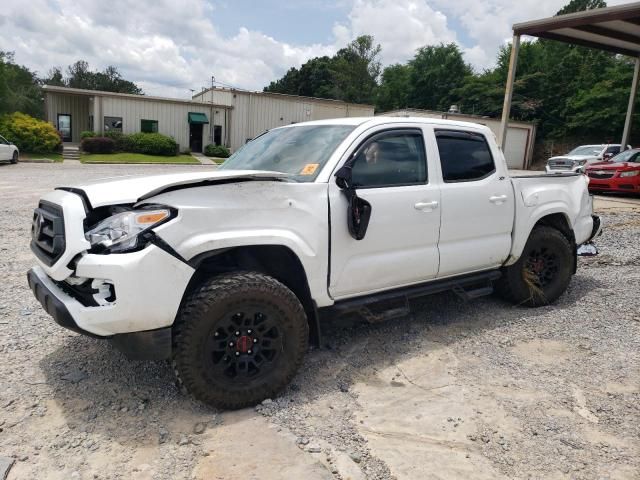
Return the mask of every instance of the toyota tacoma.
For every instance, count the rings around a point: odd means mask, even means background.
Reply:
[[[585,174],[509,176],[503,154],[490,130],[483,125],[438,119],[377,117],[317,121],[275,128],[248,142],[216,170],[115,179],[91,184],[60,187],[42,197],[33,217],[31,246],[37,265],[28,272],[28,284],[45,310],[63,327],[112,342],[132,359],[170,359],[180,384],[202,402],[227,409],[252,405],[281,391],[298,371],[310,342],[319,342],[323,319],[356,311],[373,322],[387,317],[387,307],[402,300],[451,289],[466,300],[495,292],[514,304],[534,307],[551,303],[563,294],[577,268],[577,247],[590,241],[600,232],[600,219],[594,216]]]

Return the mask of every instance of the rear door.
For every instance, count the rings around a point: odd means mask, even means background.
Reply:
[[[348,152],[344,160],[357,152],[352,177],[358,196],[370,202],[372,209],[368,229],[363,240],[356,240],[350,236],[347,226],[347,202],[345,194],[338,188],[333,178],[329,181],[329,193],[331,226],[330,295],[336,299],[418,283],[433,278],[437,275],[439,259],[437,246],[440,226],[440,195],[438,185],[432,182],[422,129],[413,124],[407,127],[376,127],[360,137],[353,148]]]
[[[513,189],[500,153],[497,149],[493,150],[484,133],[456,128],[435,128],[435,138],[439,155],[441,175],[441,221],[439,245],[440,259],[439,277],[443,277],[498,267],[505,261],[510,251],[514,214],[514,198]]]

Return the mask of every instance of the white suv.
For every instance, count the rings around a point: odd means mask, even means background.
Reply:
[[[572,172],[583,171],[586,165],[606,160],[620,153],[621,149],[621,144],[601,144],[599,145],[584,145],[575,148],[565,155],[557,156],[549,158],[545,169],[547,173]],[[631,149],[631,146],[626,147]]]

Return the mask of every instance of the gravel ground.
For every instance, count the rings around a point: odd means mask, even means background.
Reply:
[[[600,256],[582,260],[569,289],[556,305],[533,310],[515,308],[491,297],[465,304],[452,294],[436,295],[412,304],[412,316],[375,325],[329,325],[321,348],[311,351],[302,370],[284,394],[253,409],[237,412],[216,412],[177,392],[167,363],[130,362],[106,343],[70,333],[56,326],[35,301],[26,284],[25,273],[33,262],[28,247],[31,212],[39,196],[56,185],[124,174],[201,169],[210,167],[63,165],[22,164],[0,167],[1,232],[0,271],[6,282],[0,300],[0,469],[4,460],[14,461],[8,479],[52,478],[149,479],[208,478],[372,478],[556,478],[595,479],[640,478],[640,256],[637,245],[640,234],[640,211],[604,212],[605,232],[599,240]]]

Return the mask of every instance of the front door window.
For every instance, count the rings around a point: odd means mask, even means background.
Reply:
[[[72,142],[72,128],[71,115],[67,114],[58,114],[58,130],[61,134],[63,142]]]

